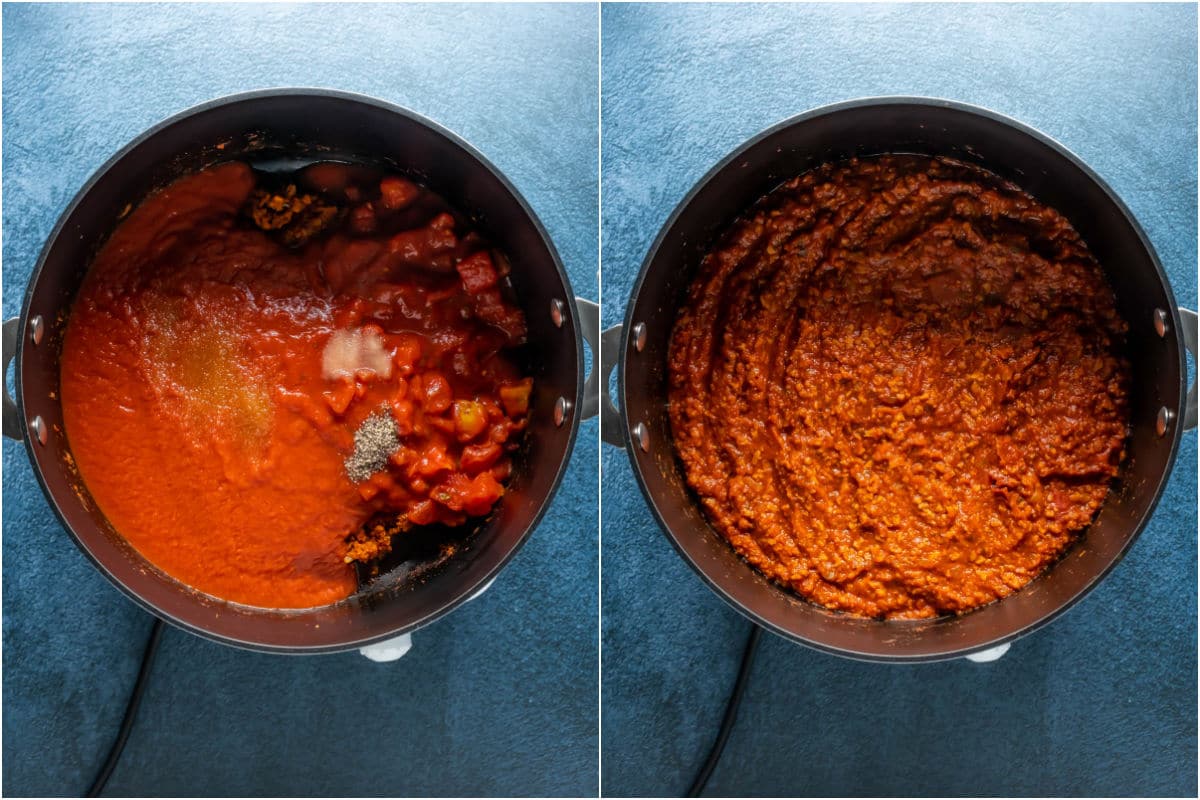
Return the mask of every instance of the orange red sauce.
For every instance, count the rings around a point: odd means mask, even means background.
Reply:
[[[348,561],[348,537],[382,514],[404,529],[414,525],[456,525],[488,512],[499,499],[527,416],[531,381],[524,378],[511,353],[526,337],[523,315],[504,295],[506,265],[432,193],[402,178],[331,164],[314,166],[298,177],[307,190],[340,209],[336,224],[304,244],[259,230],[247,216],[248,203],[263,179],[243,163],[227,163],[187,176],[148,198],[121,223],[93,261],[69,318],[61,360],[61,385],[66,431],[82,480],[115,529],[152,563],[184,583],[218,598],[256,606],[300,609],[344,599],[356,589],[355,571]],[[394,422],[399,445],[381,469],[357,484],[346,471],[356,432],[369,415],[382,413]]]
[[[773,580],[826,607],[868,617],[913,618],[965,611],[1016,592],[1059,557],[1100,508],[1123,455],[1127,435],[1129,366],[1121,355],[1125,329],[1102,270],[1066,218],[988,172],[939,159],[891,156],[827,165],[785,183],[738,220],[704,260],[673,332],[669,365],[670,420],[686,477],[714,527],[745,559]]]

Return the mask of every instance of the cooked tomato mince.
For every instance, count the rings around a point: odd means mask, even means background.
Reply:
[[[1122,459],[1128,431],[1128,365],[1122,356],[1125,328],[1100,267],[1065,217],[990,173],[955,162],[913,156],[886,156],[827,165],[789,181],[754,205],[705,257],[672,334],[669,369],[670,420],[686,477],[714,527],[748,562],[775,581],[822,606],[868,617],[917,618],[962,612],[1017,592],[1060,556],[1098,511]]]
[[[532,381],[523,375],[513,353],[525,338],[524,317],[507,296],[506,264],[433,193],[403,178],[339,164],[312,166],[285,185],[240,163],[227,163],[187,176],[148,198],[121,223],[95,258],[72,310],[63,343],[61,384],[66,433],[83,482],[114,528],[152,563],[185,584],[222,599],[263,607],[305,608],[344,599],[357,588],[353,563],[386,555],[391,537],[428,524],[458,525],[489,512],[501,498],[528,414]]]

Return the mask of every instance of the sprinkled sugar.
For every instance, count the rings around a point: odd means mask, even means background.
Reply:
[[[345,468],[350,479],[356,483],[360,483],[385,467],[389,458],[401,445],[394,420],[387,410],[380,410],[369,415],[355,433],[353,454],[345,460]]]

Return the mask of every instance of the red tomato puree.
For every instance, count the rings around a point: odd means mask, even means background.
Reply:
[[[521,375],[511,353],[526,337],[523,315],[506,298],[505,262],[457,219],[436,195],[402,178],[329,164],[311,168],[277,196],[265,191],[257,174],[244,163],[227,163],[180,179],[147,199],[119,225],[90,268],[68,322],[60,368],[66,432],[83,481],[115,529],[152,563],[183,583],[218,598],[261,607],[306,608],[344,599],[357,588],[353,562],[386,553],[386,542],[373,544],[363,530],[403,532],[416,525],[456,525],[488,512],[499,499],[527,413],[531,381]],[[386,431],[378,464],[356,452],[355,435],[371,415]]]

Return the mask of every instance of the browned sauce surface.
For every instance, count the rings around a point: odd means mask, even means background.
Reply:
[[[1121,356],[1125,328],[1100,267],[1065,217],[991,174],[962,164],[913,156],[887,156],[824,166],[785,183],[754,206],[704,259],[673,333],[670,352],[670,417],[678,455],[711,523],[745,559],[772,579],[823,606],[871,617],[914,618],[966,611],[1019,590],[1056,559],[1097,513],[1122,457],[1128,422],[1128,366]]]

